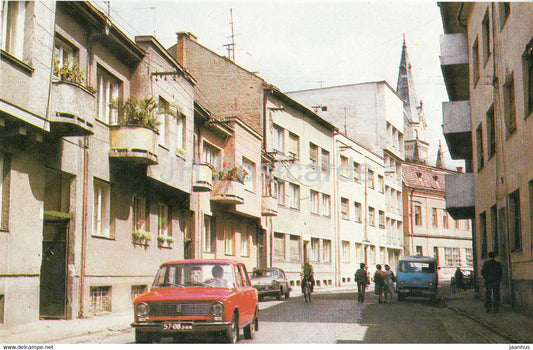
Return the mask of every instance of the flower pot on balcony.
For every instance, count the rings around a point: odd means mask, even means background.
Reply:
[[[208,192],[212,190],[213,186],[212,174],[212,170],[209,165],[205,164],[193,164],[193,191],[200,192]]]
[[[112,158],[121,159],[137,163],[150,165],[157,164],[157,155],[156,151],[157,141],[157,131],[149,127],[140,125],[114,125],[110,127],[110,157]]]
[[[223,204],[244,204],[244,184],[238,181],[226,180],[215,180],[213,184],[213,189],[211,195],[211,201]]]
[[[74,82],[64,81],[52,81],[51,104],[49,119],[51,132],[57,135],[64,136],[85,136],[93,134],[93,126],[95,121],[96,101],[95,95],[82,85]]]

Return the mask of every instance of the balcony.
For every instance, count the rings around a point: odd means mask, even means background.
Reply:
[[[149,127],[136,125],[114,125],[110,127],[110,158],[126,160],[135,163],[149,165],[158,164],[156,151],[157,141],[157,132],[153,129]]]
[[[61,81],[52,81],[51,106],[49,118],[51,132],[60,136],[85,136],[93,134],[93,126],[95,121],[96,105],[96,99],[94,95],[82,86],[76,83]]]
[[[456,34],[446,34],[441,36],[440,46],[441,52],[440,59],[440,63],[443,76],[450,101],[463,101],[469,99],[469,68],[468,43],[466,34],[462,33]]]
[[[211,191],[213,187],[212,174],[212,170],[209,165],[205,164],[193,164],[193,191],[198,192],[207,192]]]
[[[278,211],[277,210],[278,206],[278,202],[277,198],[274,198],[270,196],[262,196],[261,207],[261,215],[264,216],[277,216]]]
[[[443,131],[450,153],[452,159],[472,159],[472,143],[471,120],[471,109],[469,101],[458,101],[456,102],[443,102],[442,106],[443,116]]]
[[[474,218],[475,213],[474,182],[474,173],[459,173],[457,174],[445,174],[446,200],[446,209],[455,220],[462,219],[469,219]]]
[[[216,180],[213,184],[213,189],[211,193],[211,201],[222,204],[244,204],[244,184],[238,181],[226,180]]]

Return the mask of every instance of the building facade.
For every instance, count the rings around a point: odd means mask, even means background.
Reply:
[[[531,140],[531,117],[533,110],[533,7],[531,3],[502,2],[498,3],[439,3],[445,33],[441,39],[441,66],[450,102],[443,103],[443,129],[452,157],[456,159],[466,159],[467,173],[446,175],[446,194],[448,210],[454,218],[473,218],[475,223],[474,236],[474,263],[477,267],[477,278],[481,279],[479,270],[489,251],[495,252],[504,269],[502,285],[503,302],[530,314],[533,310],[533,295],[531,287],[533,279],[532,210],[532,182],[533,174],[528,164],[532,147]]]

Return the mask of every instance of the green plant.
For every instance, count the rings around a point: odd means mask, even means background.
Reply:
[[[166,237],[161,235],[160,235],[156,237],[158,238],[157,239],[158,243],[162,244],[163,243],[166,241]]]
[[[185,155],[185,150],[179,147],[178,148],[177,146],[176,151],[182,155]]]
[[[93,94],[97,91],[93,86],[86,84],[86,79],[85,75],[83,71],[79,69],[78,63],[73,61],[72,57],[65,62],[60,67],[60,61],[56,59],[54,62],[53,74],[57,77],[62,81],[70,82],[78,84],[83,86]]]
[[[221,180],[238,181],[244,184],[244,181],[249,174],[246,168],[236,165],[230,168],[229,168],[228,164],[224,164],[224,168],[221,170],[215,170],[213,173],[213,180]]]
[[[132,239],[133,241],[137,241],[141,239],[143,235],[143,232],[138,230],[136,230],[132,232]]]
[[[175,242],[174,241],[173,237],[167,236],[166,238],[166,242],[169,243]]]
[[[143,233],[142,238],[147,241],[151,241],[152,237],[150,233],[148,232],[143,231]]]
[[[152,97],[143,98],[139,98],[135,96],[130,96],[125,102],[120,99],[116,100],[111,103],[111,107],[118,109],[120,117],[119,124],[122,125],[137,125],[149,127],[153,129],[157,129],[157,127],[160,123],[154,112],[158,105]]]

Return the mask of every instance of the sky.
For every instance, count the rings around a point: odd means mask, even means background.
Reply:
[[[344,0],[340,1],[252,0],[229,1],[215,0],[129,1],[113,0],[109,4],[111,19],[128,35],[153,35],[167,48],[176,43],[176,32],[190,32],[196,36],[199,43],[220,55],[227,56],[228,52],[224,45],[232,42],[231,14],[233,17],[233,28],[235,47],[235,62],[247,70],[255,73],[284,92],[373,81],[385,80],[396,89],[404,33],[418,98],[423,101],[430,145],[428,164],[435,165],[439,139],[444,149],[446,166],[454,170],[456,166],[463,166],[463,161],[451,161],[442,132],[442,103],[448,99],[440,68],[440,36],[444,32],[437,2],[427,0],[411,1],[370,1]],[[93,1],[98,8],[105,9],[107,5],[105,1]]]

